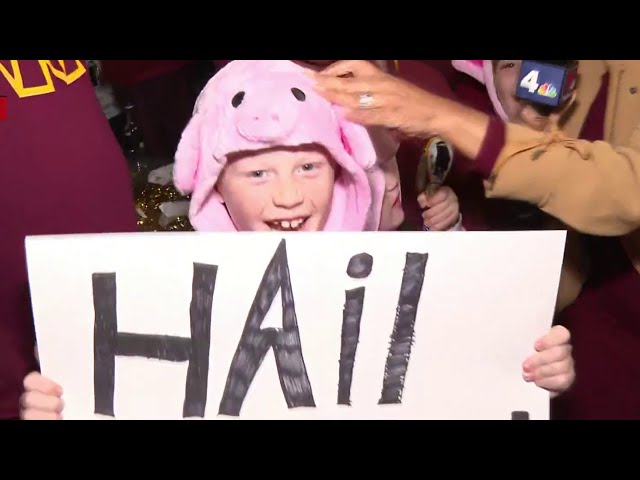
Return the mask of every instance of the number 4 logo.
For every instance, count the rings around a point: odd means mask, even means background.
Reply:
[[[534,93],[539,86],[538,81],[539,71],[533,70],[522,79],[520,83],[520,87],[527,88],[530,93]]]

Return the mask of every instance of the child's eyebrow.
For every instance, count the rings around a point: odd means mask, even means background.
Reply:
[[[500,68],[502,69],[506,68],[511,64],[515,63],[515,60],[500,60],[499,63]]]

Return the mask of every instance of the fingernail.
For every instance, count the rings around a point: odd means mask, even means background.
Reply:
[[[523,379],[528,382],[532,380],[532,375],[529,373],[524,373],[523,375]]]
[[[526,372],[531,372],[532,368],[531,364],[528,361],[523,364],[523,370]]]
[[[534,348],[538,350],[542,348],[543,346],[543,342],[541,340],[537,340],[534,344]]]

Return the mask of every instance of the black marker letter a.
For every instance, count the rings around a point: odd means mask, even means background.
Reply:
[[[315,407],[315,404],[303,357],[288,266],[285,240],[281,240],[264,274],[251,307],[234,357],[232,361],[219,410],[220,415],[238,416],[250,386],[268,350],[273,347],[280,383],[288,408],[303,407]],[[281,294],[282,304],[282,329],[268,328],[262,330],[261,326],[279,290]]]

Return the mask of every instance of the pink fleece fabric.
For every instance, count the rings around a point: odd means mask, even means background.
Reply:
[[[486,86],[487,90],[495,111],[504,122],[508,121],[508,117],[498,98],[497,92],[495,86],[494,80],[492,60],[453,60],[452,63],[455,69],[461,72],[469,75]]]
[[[335,184],[331,211],[324,229],[328,231],[359,231],[368,229],[375,214],[372,210],[372,186],[369,182],[367,173],[376,167],[376,152],[366,129],[343,119],[338,110],[314,92],[311,79],[304,75],[302,67],[290,61],[262,60],[237,60],[229,63],[210,80],[199,96],[193,116],[184,131],[175,156],[174,183],[180,192],[192,194],[189,215],[195,229],[203,231],[233,231],[237,230],[214,187],[230,153],[242,151],[252,151],[281,146],[291,147],[312,143],[323,145],[341,168]],[[300,95],[296,89],[304,93],[304,100],[299,100]],[[377,184],[376,189],[385,187]]]

